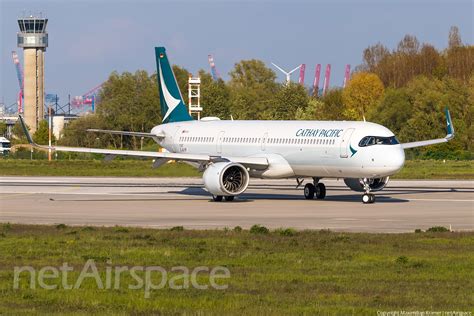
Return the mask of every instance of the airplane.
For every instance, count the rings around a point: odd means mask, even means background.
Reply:
[[[354,191],[363,192],[362,201],[366,205],[375,202],[374,192],[382,190],[387,184],[390,177],[396,173],[403,167],[405,160],[405,149],[447,142],[454,137],[454,129],[449,111],[446,107],[447,134],[444,138],[400,144],[392,131],[382,125],[363,121],[307,121],[221,120],[215,117],[207,117],[195,121],[188,112],[164,47],[155,47],[155,52],[162,119],[162,124],[156,126],[148,133],[138,132],[92,129],[87,131],[142,137],[150,137],[169,152],[119,150],[37,145],[32,139],[21,115],[20,122],[31,146],[60,151],[104,154],[106,159],[113,159],[116,155],[154,158],[153,167],[158,167],[171,160],[188,162],[203,172],[204,186],[214,201],[232,201],[247,190],[250,178],[276,179],[287,178],[296,178],[297,188],[302,184],[305,178],[312,178],[313,182],[307,182],[303,189],[305,199],[324,199],[326,195],[326,187],[321,180],[328,178],[342,178],[347,186]]]

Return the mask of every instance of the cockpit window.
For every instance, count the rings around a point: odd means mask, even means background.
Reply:
[[[396,138],[395,136],[388,137],[372,136],[367,136],[363,138],[362,138],[360,142],[359,143],[359,147],[363,147],[375,145],[394,145],[399,144],[399,142]]]

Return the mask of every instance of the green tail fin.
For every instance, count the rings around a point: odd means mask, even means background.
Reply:
[[[183,99],[169,61],[164,47],[155,47],[155,51],[157,67],[157,78],[158,82],[160,99],[162,120],[163,124],[171,122],[188,121],[193,119],[189,114]]]

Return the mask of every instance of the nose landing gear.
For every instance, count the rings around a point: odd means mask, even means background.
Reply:
[[[375,195],[373,194],[364,194],[362,198],[363,203],[366,204],[371,204],[375,202]]]
[[[366,177],[362,181],[363,186],[365,191],[364,195],[362,197],[362,202],[365,204],[371,204],[375,202],[375,195],[372,193],[370,193],[371,189],[369,181]]]

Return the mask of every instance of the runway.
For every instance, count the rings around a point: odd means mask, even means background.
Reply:
[[[202,180],[197,178],[155,178],[27,177],[0,177],[0,222],[35,224],[101,225],[109,226],[114,225],[165,228],[176,226],[211,229],[240,226],[248,228],[254,224],[260,224],[271,228],[290,227],[298,229],[328,229],[338,231],[367,232],[413,232],[416,228],[425,229],[434,226],[450,226],[454,230],[474,230],[474,181],[391,181],[383,191],[377,193],[376,204],[362,204],[360,193],[350,191],[341,180],[323,180],[327,187],[327,198],[323,200],[305,200],[301,187],[297,190],[295,180],[258,180],[252,179],[248,190],[234,202],[212,202],[209,195],[202,187]]]

